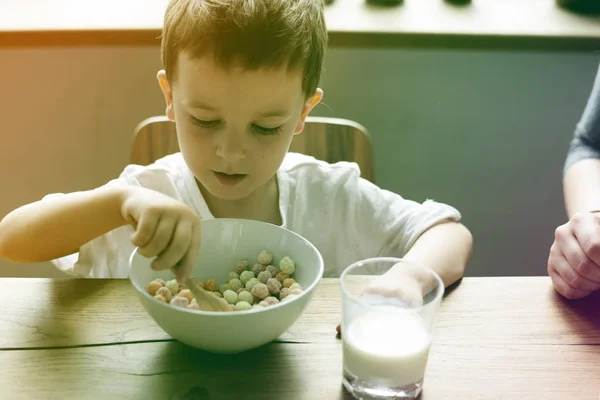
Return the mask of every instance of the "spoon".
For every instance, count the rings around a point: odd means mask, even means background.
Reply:
[[[186,287],[190,290],[196,299],[198,303],[200,310],[207,311],[215,311],[219,312],[224,311],[231,311],[229,304],[223,299],[205,290],[198,285],[197,284],[195,278],[191,277],[187,277],[184,283]]]

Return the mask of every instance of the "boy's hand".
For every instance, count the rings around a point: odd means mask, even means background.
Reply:
[[[152,264],[152,268],[158,270],[171,269],[179,282],[190,276],[197,260],[200,244],[200,217],[187,205],[177,200],[158,192],[148,189],[136,187],[128,191],[122,203],[121,210],[123,218],[136,229],[132,239],[133,244],[139,247],[139,253],[147,257],[157,257]]]
[[[576,299],[584,297],[600,289],[600,217],[592,212],[574,214],[569,222],[557,228],[555,232],[555,240],[550,250],[547,269],[556,290],[565,297],[571,299]]]

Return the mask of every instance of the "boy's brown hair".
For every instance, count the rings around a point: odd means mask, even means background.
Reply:
[[[313,96],[319,83],[327,39],[323,0],[171,0],[165,12],[161,49],[163,67],[170,82],[176,79],[175,72],[179,53],[186,50],[192,58],[199,58],[211,51],[218,64],[225,68],[238,65],[251,70],[263,67],[272,67],[303,68],[302,90],[307,98]]]

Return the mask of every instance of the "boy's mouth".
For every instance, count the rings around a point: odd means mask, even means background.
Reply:
[[[231,186],[235,185],[239,183],[247,177],[247,175],[245,174],[231,174],[215,171],[213,171],[217,180],[223,185],[227,186]]]

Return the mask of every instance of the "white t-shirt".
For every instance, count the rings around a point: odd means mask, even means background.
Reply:
[[[444,220],[460,221],[460,213],[453,207],[430,200],[420,204],[383,189],[361,178],[358,166],[354,163],[342,162],[330,164],[302,154],[288,153],[277,173],[280,197],[279,206],[284,227],[299,234],[315,245],[322,255],[325,266],[324,277],[338,277],[345,267],[361,259],[380,256],[402,257],[412,246],[418,237],[430,227]],[[184,161],[180,152],[165,157],[148,166],[128,165],[117,179],[110,181],[107,185],[136,185],[155,190],[182,201],[196,211],[202,219],[213,219],[212,215],[196,183],[195,178]],[[126,278],[129,272],[128,260],[134,248],[131,242],[132,226],[122,226],[83,245],[78,252],[52,261],[61,271],[80,277],[107,278]]]

